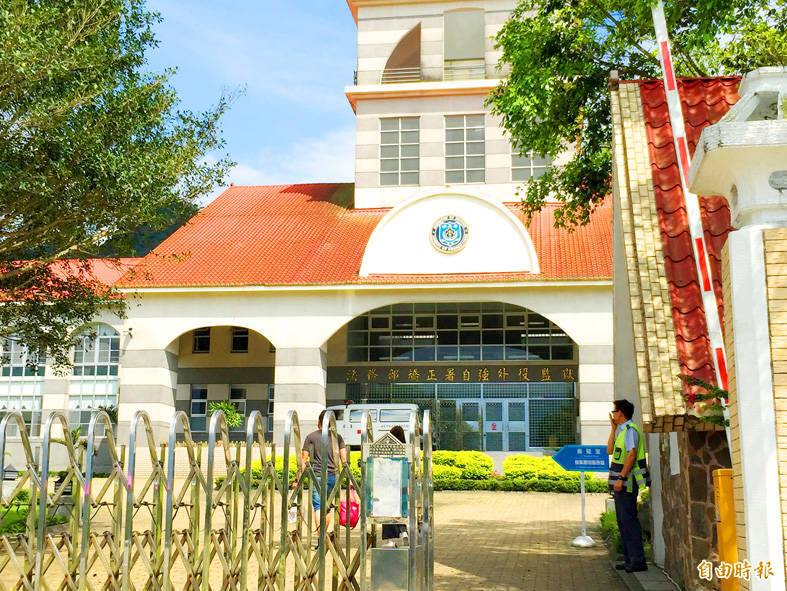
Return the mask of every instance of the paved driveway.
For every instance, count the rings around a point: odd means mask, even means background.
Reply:
[[[612,570],[597,525],[599,516],[604,508],[605,494],[588,494],[587,502],[588,533],[599,543],[595,548],[583,549],[571,546],[571,540],[581,533],[581,507],[579,494],[495,492],[435,492],[436,539],[435,544],[435,591],[626,591],[626,587]]]

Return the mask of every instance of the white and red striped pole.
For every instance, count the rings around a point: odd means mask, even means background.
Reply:
[[[691,162],[681,106],[674,69],[663,5],[662,0],[651,6],[662,69],[665,89],[679,170],[697,271],[700,282],[702,300],[710,342],[713,353],[717,385],[724,390],[728,390],[726,358],[718,306],[713,287],[712,278],[702,224],[698,196],[689,191],[688,175]]]

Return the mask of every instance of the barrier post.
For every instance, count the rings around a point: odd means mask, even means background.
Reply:
[[[734,503],[734,495],[732,469],[718,469],[713,471],[714,496],[716,509],[716,525],[719,557],[719,561],[732,565],[738,562],[736,527],[736,517]],[[739,587],[738,577],[731,577],[726,579],[721,579],[721,591],[738,591]]]

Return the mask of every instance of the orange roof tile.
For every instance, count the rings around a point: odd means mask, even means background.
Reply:
[[[639,81],[642,100],[656,201],[659,218],[666,272],[670,292],[676,341],[681,372],[715,384],[714,363],[709,340],[688,226],[688,222],[678,170],[666,99],[662,81]],[[678,83],[690,152],[693,154],[703,128],[717,122],[739,98],[737,92],[739,76],[707,79],[681,79]],[[725,198],[718,196],[700,196],[701,215],[716,296],[722,323],[724,319],[721,277],[721,250],[731,229],[729,208]]]
[[[160,245],[117,282],[121,287],[198,287],[217,286],[374,284],[581,280],[610,280],[612,273],[612,219],[611,202],[599,207],[588,225],[571,232],[554,228],[554,205],[549,205],[531,221],[529,229],[540,262],[541,274],[508,273],[453,275],[379,275],[363,277],[358,274],[366,245],[373,230],[389,209],[352,209],[353,184],[303,184],[268,186],[232,186]],[[506,204],[520,219],[524,217],[516,204]]]

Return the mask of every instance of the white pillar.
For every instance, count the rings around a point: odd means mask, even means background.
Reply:
[[[157,349],[132,349],[128,347],[121,352],[119,375],[118,410],[118,439],[121,444],[128,442],[130,422],[136,410],[145,410],[149,415],[153,431],[157,441],[164,442],[168,440],[170,422],[175,410],[175,399],[177,384],[177,356],[169,351]],[[141,428],[136,437],[143,437]]]
[[[784,544],[775,423],[776,417],[774,404],[766,280],[762,230],[756,226],[729,233],[727,244],[729,255],[729,267],[731,302],[725,302],[725,306],[732,306],[735,376],[740,432],[741,463],[747,559],[754,567],[761,561],[771,563],[774,576],[762,579],[753,576],[749,583],[751,591],[783,591],[785,587]]]
[[[302,439],[310,432],[316,428],[318,415],[325,408],[326,402],[327,364],[326,344],[321,347],[277,347],[276,351],[274,385],[274,442],[280,445],[283,441],[286,417],[290,410],[297,410]]]

